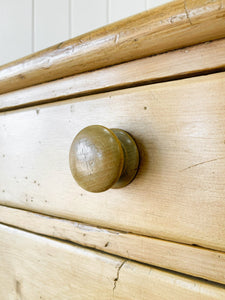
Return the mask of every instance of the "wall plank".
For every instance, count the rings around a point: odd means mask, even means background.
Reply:
[[[24,56],[32,52],[32,0],[19,0],[21,1],[13,0],[0,0],[0,39],[1,43],[0,52],[0,65],[4,64],[8,62]]]
[[[108,5],[107,0],[81,0],[83,1],[77,0],[71,0],[71,37],[77,36],[107,24],[107,9]]]
[[[34,52],[44,48],[48,47],[56,43],[60,42],[69,38],[69,0],[34,0]]]
[[[150,9],[164,4],[173,1],[171,0],[156,0],[158,1],[154,0],[146,0],[147,2],[147,9]]]
[[[138,13],[145,10],[146,8],[146,1],[144,0],[132,0],[134,1],[126,0],[108,0],[109,2],[109,21],[110,23],[127,17]]]

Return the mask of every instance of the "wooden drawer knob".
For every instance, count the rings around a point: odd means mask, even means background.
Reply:
[[[134,140],[128,133],[120,129],[111,129],[98,125],[93,125],[85,128],[78,133],[71,144],[69,159],[71,172],[77,183],[84,189],[91,192],[103,192],[110,188],[120,188],[125,186],[130,183],[135,176],[139,165],[139,154],[138,149]]]

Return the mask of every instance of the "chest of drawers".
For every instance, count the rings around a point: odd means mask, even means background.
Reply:
[[[225,156],[225,111],[224,98],[225,84],[224,61],[225,41],[225,4],[221,1],[175,1],[169,4],[124,20],[29,56],[0,68],[0,223],[0,254],[2,258],[0,299],[218,299],[225,299],[225,206],[224,202]],[[69,152],[72,141],[79,131],[90,125],[102,125],[108,128],[120,128],[132,135],[139,149],[140,161],[136,178],[128,185],[119,189],[110,189],[101,193],[92,193],[82,189],[72,178],[69,163]]]

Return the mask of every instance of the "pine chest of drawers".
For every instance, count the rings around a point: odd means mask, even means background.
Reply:
[[[225,186],[225,58],[225,3],[221,1],[183,1],[179,0],[110,25],[29,56],[0,68],[0,255],[2,263],[0,271],[0,299],[186,299],[225,299]],[[140,160],[136,176],[130,184],[118,189],[112,189],[99,193],[93,193],[81,188],[72,176],[69,163],[69,154],[72,141],[82,129],[92,125],[100,125],[109,128],[119,128],[130,134],[137,144]],[[99,186],[110,177],[106,167],[115,165],[107,149],[108,159],[99,180]],[[95,171],[88,165],[89,175]],[[87,152],[83,157],[94,154]]]

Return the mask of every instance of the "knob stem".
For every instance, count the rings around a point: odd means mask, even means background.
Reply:
[[[121,188],[129,184],[134,178],[137,172],[139,163],[139,154],[137,146],[133,138],[125,131],[121,129],[113,128],[110,130],[116,135],[120,142],[123,150],[124,156],[124,160],[123,167],[121,175],[118,180],[112,187],[113,189]]]

